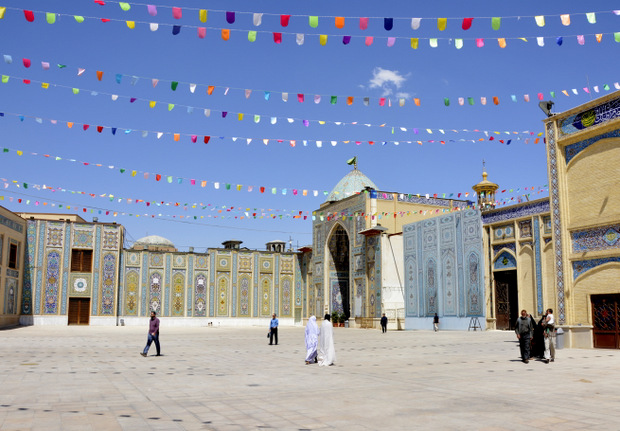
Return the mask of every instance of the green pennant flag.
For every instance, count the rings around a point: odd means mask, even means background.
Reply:
[[[493,30],[499,30],[501,23],[501,17],[493,17],[491,23]]]
[[[450,102],[449,98],[444,98],[444,105],[446,106],[450,106]]]
[[[330,103],[334,105],[337,103],[337,96],[331,96],[331,98]]]
[[[125,171],[125,169],[121,168],[120,169],[120,173],[124,173]]]
[[[178,84],[178,82],[176,81],[172,81],[171,84],[171,89],[174,91],[176,91]]]

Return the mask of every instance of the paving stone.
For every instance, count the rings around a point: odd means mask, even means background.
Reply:
[[[528,365],[520,362],[513,332],[442,332],[422,331],[390,332],[337,328],[334,334],[337,358],[335,367],[304,365],[303,327],[281,328],[279,346],[266,346],[263,328],[166,328],[165,317],[162,321],[161,339],[163,356],[139,356],[146,340],[146,328],[124,327],[24,327],[0,332],[1,357],[0,367],[0,429],[183,430],[330,430],[334,429],[483,430],[617,429],[620,413],[617,407],[620,350],[558,350],[556,362],[549,364],[533,360]],[[533,407],[545,389],[554,395],[540,412]]]

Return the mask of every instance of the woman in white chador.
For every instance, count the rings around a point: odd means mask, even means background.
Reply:
[[[310,364],[317,361],[317,347],[318,343],[319,329],[316,322],[316,318],[313,314],[309,319],[305,331],[305,340],[307,353],[305,361],[306,364]]]
[[[330,315],[326,313],[320,329],[320,334],[318,356],[318,362],[320,366],[328,366],[333,364],[336,358],[333,339],[333,327],[330,321]]]

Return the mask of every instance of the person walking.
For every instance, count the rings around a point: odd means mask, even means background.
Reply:
[[[387,332],[387,329],[388,319],[385,314],[384,312],[380,321],[382,330],[382,334],[383,333]]]
[[[320,330],[319,346],[318,353],[318,362],[320,366],[331,366],[335,361],[336,357],[333,338],[333,327],[330,320],[331,318],[330,314],[325,314]]]
[[[270,322],[270,340],[269,345],[272,345],[275,337],[275,345],[279,344],[278,343],[278,329],[279,321],[277,318],[276,313],[273,313],[272,318]]]
[[[553,362],[555,358],[554,333],[554,318],[552,309],[548,309],[546,316],[542,324],[544,331],[544,362],[546,363]]]
[[[160,352],[159,333],[160,320],[156,316],[156,312],[151,310],[151,315],[149,325],[149,329],[147,343],[141,355],[145,358],[147,356],[151,343],[155,342],[157,354],[156,356],[161,356]]]
[[[318,326],[316,322],[316,318],[313,314],[309,319],[305,331],[305,340],[307,355],[306,353],[305,363],[309,364],[317,362],[317,350],[318,342],[319,330]]]
[[[434,331],[436,332],[438,331],[439,319],[439,318],[436,312],[433,319],[433,323]]]
[[[526,310],[521,310],[521,316],[517,320],[515,324],[515,332],[519,341],[522,360],[525,364],[529,362],[530,355],[530,351],[531,335],[533,331],[532,320],[528,314]]]

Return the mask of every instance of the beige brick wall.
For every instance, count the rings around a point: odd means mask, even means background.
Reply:
[[[585,149],[569,162],[566,173],[567,179],[567,192],[569,216],[569,227],[573,228],[577,226],[591,226],[600,223],[618,221],[620,213],[620,189],[618,185],[620,177],[620,138],[603,139]]]

